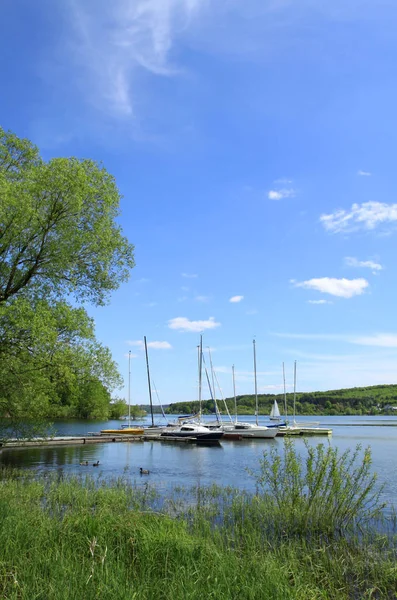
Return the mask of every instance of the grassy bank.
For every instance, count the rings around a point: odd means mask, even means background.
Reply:
[[[34,600],[99,599],[103,600],[196,599],[298,599],[396,598],[397,574],[393,536],[379,533],[382,511],[374,481],[368,470],[371,455],[365,454],[357,464],[357,457],[342,455],[319,446],[303,465],[287,442],[284,454],[278,457],[265,455],[257,474],[258,493],[254,496],[223,488],[198,489],[186,495],[181,489],[165,499],[148,485],[136,490],[125,480],[99,482],[87,477],[63,478],[58,475],[39,475],[8,471],[1,472],[0,487],[0,598]]]

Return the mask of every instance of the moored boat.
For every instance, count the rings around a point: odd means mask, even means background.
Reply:
[[[223,437],[224,433],[223,431],[210,430],[206,426],[190,423],[185,423],[178,427],[166,429],[160,434],[160,437],[190,438],[194,439],[198,442],[210,442],[219,441]]]
[[[143,435],[144,431],[144,427],[123,427],[119,429],[105,429],[100,431],[101,434],[106,435]]]

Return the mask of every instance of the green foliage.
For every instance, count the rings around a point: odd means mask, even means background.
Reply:
[[[118,398],[113,400],[112,401],[109,407],[109,418],[112,419],[119,419],[124,416],[127,415],[128,411],[128,407],[126,401],[123,399]]]
[[[120,195],[113,178],[101,165],[89,160],[63,157],[45,162],[30,142],[0,128],[0,415],[7,418],[14,431],[18,423],[50,417],[75,416],[91,418],[106,418],[109,412],[110,392],[122,382],[108,350],[95,340],[93,322],[83,308],[72,307],[65,299],[103,304],[111,292],[125,280],[134,264],[132,245],[123,237],[117,222]]]
[[[257,477],[257,482],[262,490],[263,498],[282,526],[283,532],[289,535],[298,532],[302,534],[306,531],[330,535],[341,534],[346,535],[349,527],[362,525],[380,516],[385,505],[378,500],[383,489],[376,486],[376,475],[371,470],[371,454],[368,447],[360,461],[361,445],[357,446],[355,451],[348,450],[340,454],[338,449],[320,444],[313,448],[305,441],[306,451],[305,459],[297,453],[295,444],[292,440],[285,438],[283,455],[274,447],[264,452],[260,464],[260,473]]]
[[[0,302],[6,302],[19,293],[31,296],[35,294],[57,297],[72,293],[75,298],[102,304],[110,292],[127,279],[129,271],[134,265],[132,247],[122,235],[120,228],[116,223],[120,196],[113,177],[100,165],[90,160],[79,160],[75,158],[55,158],[46,163],[42,160],[36,148],[27,140],[21,140],[0,128],[0,263]]]

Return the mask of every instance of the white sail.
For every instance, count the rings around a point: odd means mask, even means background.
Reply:
[[[270,418],[273,420],[279,420],[280,418],[280,413],[277,401],[275,400],[270,413]]]

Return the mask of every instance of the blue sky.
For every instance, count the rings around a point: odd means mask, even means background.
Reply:
[[[127,382],[129,349],[132,353],[131,402],[147,402],[146,373],[141,341],[148,336],[152,376],[163,403],[195,399],[197,386],[197,344],[202,331],[205,349],[209,345],[224,397],[232,394],[231,364],[235,364],[237,393],[253,393],[252,337],[257,341],[258,391],[282,391],[282,361],[286,364],[287,385],[292,389],[293,360],[298,360],[298,390],[313,390],[397,382],[396,265],[397,214],[395,165],[397,86],[394,69],[397,62],[397,5],[391,0],[244,0],[113,0],[3,0],[0,7],[1,125],[35,141],[45,158],[70,155],[99,159],[116,178],[122,197],[120,222],[125,234],[136,247],[136,265],[129,282],[114,293],[108,306],[88,309],[95,320],[98,339],[110,348]]]

